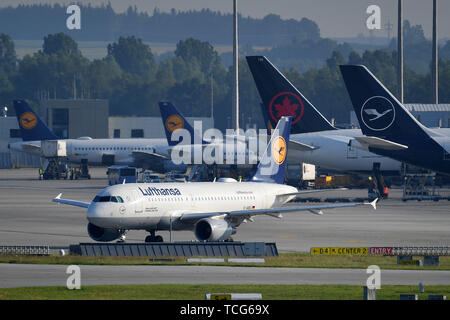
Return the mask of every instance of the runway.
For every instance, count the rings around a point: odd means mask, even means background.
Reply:
[[[158,284],[311,284],[315,285],[328,284],[355,285],[365,285],[369,275],[363,269],[317,269],[293,268],[243,267],[202,266],[98,266],[84,265],[80,266],[81,274],[81,286],[85,285]],[[0,288],[32,286],[66,286],[66,281],[69,276],[66,272],[68,266],[58,265],[0,264]],[[385,270],[381,270],[381,285],[417,285],[421,282],[425,285],[450,285],[450,271]]]
[[[405,203],[400,200],[401,190],[393,189],[388,200],[379,203],[376,212],[369,206],[329,210],[321,216],[311,214],[306,211],[283,214],[283,220],[265,216],[254,217],[255,222],[242,224],[233,238],[238,241],[255,241],[276,242],[280,252],[308,252],[312,246],[450,246],[450,202],[445,200],[437,202],[427,201],[409,201]],[[91,242],[86,230],[87,221],[85,217],[85,209],[60,205],[51,202],[52,198],[62,191],[64,197],[84,201],[91,201],[97,192],[107,185],[106,168],[90,168],[93,180],[61,180],[41,181],[37,180],[37,169],[0,169],[0,245],[46,245],[63,247],[81,242]],[[345,196],[353,198],[367,196],[367,190],[360,189],[321,193],[316,196],[323,198]],[[173,232],[172,241],[187,241],[194,240],[193,232]],[[131,242],[142,242],[147,234],[142,231],[130,231],[126,239]],[[161,232],[165,239],[169,239],[168,232]],[[450,194],[448,189],[441,191],[446,195]]]

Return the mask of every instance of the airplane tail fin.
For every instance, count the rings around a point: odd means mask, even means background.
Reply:
[[[341,65],[340,68],[344,81],[363,134],[389,140],[396,142],[409,141],[414,135],[414,139],[428,139],[427,129],[414,118],[411,114],[395,97],[365,66],[359,65]]]
[[[260,103],[260,106],[262,111],[264,122],[266,126],[266,128],[269,132],[270,135],[271,129],[272,131],[274,127],[273,127],[272,123],[269,118],[268,114],[266,113],[266,109],[264,103]]]
[[[51,140],[59,139],[47,126],[41,119],[34,111],[28,103],[24,100],[14,100],[13,103],[22,137],[23,141]]]
[[[187,144],[193,144],[200,140],[202,144],[206,143],[198,136],[194,129],[186,119],[176,107],[170,102],[159,102],[159,105],[166,136],[169,146],[174,146],[180,143],[182,141],[172,141],[172,134],[175,130],[180,129],[185,129],[190,133],[191,141]]]
[[[271,182],[280,184],[284,183],[285,170],[287,157],[289,139],[291,127],[292,117],[281,117],[276,127],[271,136],[270,142],[268,144],[265,152],[259,164],[256,172],[251,181],[260,182]]]
[[[264,111],[273,128],[277,125],[278,120],[283,116],[292,116],[292,134],[331,130],[335,129],[330,123],[299,91],[265,56],[247,56],[246,58],[259,93],[264,105]]]

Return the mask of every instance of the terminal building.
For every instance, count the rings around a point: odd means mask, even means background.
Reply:
[[[166,138],[162,122],[160,117],[129,117],[109,116],[109,105],[107,100],[80,99],[72,100],[55,99],[40,101],[37,112],[41,118],[56,135],[62,139],[83,137],[100,138]],[[0,117],[0,168],[23,167],[39,167],[41,163],[41,158],[22,152],[10,152],[8,144],[14,142],[21,141],[21,135],[16,116],[11,114],[9,117]],[[186,117],[193,126],[195,121],[201,121],[203,131],[214,127],[214,119],[207,117]]]
[[[71,100],[55,99],[53,100],[41,100],[40,103],[38,113],[52,131],[59,137],[63,139],[72,138],[77,138],[83,136],[88,136],[92,138],[108,138],[108,126],[109,106],[107,100],[94,100],[90,99],[76,100]]]

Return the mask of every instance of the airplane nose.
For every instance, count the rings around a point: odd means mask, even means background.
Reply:
[[[113,218],[114,206],[113,206],[109,203],[91,203],[88,208],[86,214],[88,221],[95,224],[99,226],[102,226],[105,222],[111,220],[107,218]]]
[[[107,217],[105,208],[104,204],[98,205],[100,204],[94,203],[89,206],[86,213],[87,219],[89,222],[94,224],[98,226],[103,226],[107,219],[104,219]]]
[[[93,218],[97,218],[101,216],[101,211],[98,205],[96,204],[90,204],[87,210],[87,217],[88,219]]]

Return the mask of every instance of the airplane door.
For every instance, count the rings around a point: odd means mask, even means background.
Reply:
[[[358,158],[358,149],[353,147],[350,145],[348,145],[347,148],[347,158],[350,159],[354,159]]]
[[[144,199],[142,197],[141,198],[137,192],[134,192],[135,202],[135,213],[143,213],[143,203]]]

